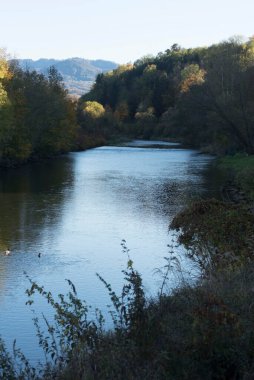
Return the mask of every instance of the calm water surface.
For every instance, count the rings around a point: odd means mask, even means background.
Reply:
[[[171,235],[168,231],[168,226],[173,217],[191,198],[213,195],[217,192],[217,184],[213,181],[208,181],[203,174],[212,157],[198,154],[197,151],[180,149],[172,145],[171,149],[142,148],[139,142],[130,147],[103,147],[79,153],[74,153],[56,160],[1,172],[0,185],[0,204],[1,208],[0,229],[0,253],[10,246],[13,255],[6,257],[0,254],[0,333],[10,347],[12,342],[16,337],[18,345],[33,362],[41,357],[32,322],[33,315],[30,308],[25,305],[26,299],[25,291],[29,285],[25,272],[34,280],[56,294],[67,292],[66,278],[71,279],[75,284],[79,294],[87,303],[105,310],[109,300],[107,293],[94,273],[99,272],[118,291],[122,283],[121,270],[125,268],[126,259],[121,250],[121,240],[125,238],[136,268],[142,273],[146,290],[150,294],[155,294],[159,279],[153,273],[154,268],[163,266],[163,257],[168,253],[167,244],[171,244]],[[39,314],[51,315],[48,307],[39,297],[33,306]],[[41,258],[37,257],[41,251]]]

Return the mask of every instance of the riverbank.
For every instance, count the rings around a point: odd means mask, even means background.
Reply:
[[[227,156],[223,157],[218,160],[218,168],[227,171],[230,180],[234,182],[238,186],[240,190],[244,192],[249,200],[253,202],[254,200],[254,156],[251,156],[238,154],[234,156]]]

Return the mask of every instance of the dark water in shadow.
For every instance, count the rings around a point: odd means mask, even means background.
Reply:
[[[41,357],[31,320],[32,316],[31,310],[25,305],[26,299],[25,291],[29,284],[25,276],[24,271],[35,281],[44,285],[55,294],[67,292],[66,278],[73,280],[80,296],[90,304],[105,310],[110,300],[103,286],[95,276],[97,271],[117,290],[121,288],[122,281],[121,269],[125,268],[126,258],[121,251],[120,241],[125,238],[136,268],[142,273],[147,293],[155,294],[159,280],[154,276],[153,269],[163,265],[163,258],[167,253],[167,246],[171,241],[171,233],[168,233],[168,226],[174,215],[193,198],[218,194],[218,185],[215,175],[212,181],[203,174],[210,162],[212,157],[200,155],[195,151],[180,149],[164,149],[125,147],[104,147],[80,153],[74,153],[56,160],[35,164],[18,169],[1,172],[0,185],[0,252],[10,246],[12,253],[10,257],[0,256],[0,333],[10,346],[15,337],[18,345],[33,361]],[[48,307],[39,297],[34,307],[36,311],[51,315]],[[41,258],[37,257],[41,251]]]

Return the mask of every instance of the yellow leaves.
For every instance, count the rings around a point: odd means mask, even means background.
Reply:
[[[83,110],[84,114],[93,119],[97,119],[103,116],[105,112],[104,106],[95,101],[86,101],[85,103],[84,101]]]
[[[8,76],[8,66],[6,62],[2,59],[0,57],[0,79],[3,79]]]
[[[4,79],[9,79],[11,78],[11,74],[10,72],[8,63],[6,57],[6,53],[4,49],[0,49],[0,107],[6,104],[8,100],[8,96],[1,82]]]
[[[117,69],[116,69],[111,72],[111,76],[112,75],[115,76],[113,75],[119,76],[124,73],[133,69],[133,64],[129,63],[125,64],[123,64],[118,66]]]
[[[150,64],[146,66],[143,72],[144,74],[148,74],[156,72],[157,68],[158,67],[154,64]]]
[[[7,93],[4,89],[1,83],[0,84],[0,107],[7,103],[8,99]]]
[[[11,78],[11,74],[9,68],[8,62],[7,61],[6,54],[5,50],[0,48],[0,80],[7,78],[7,79]]]
[[[115,70],[110,71],[104,74],[105,77],[110,77],[119,76],[124,73],[133,69],[134,65],[130,63],[126,63],[128,64],[123,64],[118,66]]]
[[[249,67],[252,67],[254,63],[254,36],[253,36],[244,44],[243,45],[243,49],[242,53],[240,57],[240,65],[243,70],[244,70]]]
[[[205,70],[201,69],[200,68],[198,64],[191,64],[187,66],[181,71],[181,78],[180,91],[183,93],[188,92],[191,86],[196,85],[201,85],[204,83],[205,79],[205,74],[206,74]]]

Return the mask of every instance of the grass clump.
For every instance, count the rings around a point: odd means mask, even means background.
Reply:
[[[231,177],[235,182],[246,194],[250,200],[254,201],[254,155],[249,156],[247,155],[237,154],[234,156],[227,156],[220,158],[219,163],[219,168],[228,172]]]

